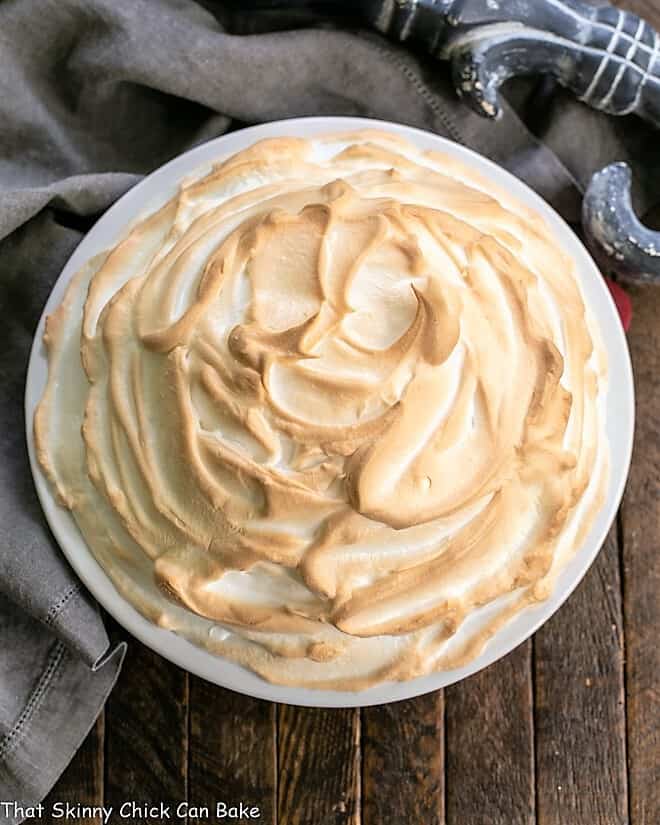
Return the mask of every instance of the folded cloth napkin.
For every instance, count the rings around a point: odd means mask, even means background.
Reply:
[[[584,108],[561,91],[517,84],[498,123],[483,120],[456,101],[445,65],[414,56],[369,32],[334,29],[326,24],[286,31],[286,20],[278,18],[278,32],[260,33],[249,19],[241,34],[226,31],[227,11],[221,2],[178,0],[11,0],[0,5],[0,316],[5,342],[0,354],[0,799],[33,805],[47,793],[91,727],[115,681],[125,651],[110,648],[99,612],[67,565],[49,533],[36,499],[26,456],[23,413],[24,378],[32,336],[49,291],[67,259],[95,218],[143,175],[182,151],[243,124],[311,114],[361,115],[404,122],[444,135],[486,154],[527,181],[573,222],[578,216],[581,190],[593,170],[612,160],[629,160],[637,173],[639,203],[649,207],[660,189],[660,170],[651,130],[632,117],[616,122]]]

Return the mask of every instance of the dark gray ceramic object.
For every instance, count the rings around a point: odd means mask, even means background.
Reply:
[[[637,114],[660,128],[660,36],[640,17],[608,5],[596,6],[575,0],[333,0],[241,0],[241,9],[256,8],[274,13],[286,9],[332,16],[356,15],[383,34],[406,44],[417,44],[439,59],[449,61],[457,93],[475,110],[486,117],[498,117],[498,89],[509,77],[542,73],[553,76],[586,104],[612,115]],[[622,164],[613,164],[595,175],[584,197],[583,225],[588,244],[604,268],[631,279],[660,282],[660,234],[644,228],[635,215],[630,200],[630,171]]]
[[[490,117],[498,113],[498,88],[508,77],[539,73],[550,74],[590,106],[614,115],[636,113],[660,125],[660,38],[650,25],[636,15],[608,6],[596,7],[577,0],[384,0],[373,2],[366,1],[372,23],[383,33],[402,41],[417,40],[438,58],[450,60],[457,92],[474,108]]]
[[[585,234],[593,255],[604,269],[613,269],[625,278],[643,282],[660,282],[660,232],[649,230],[638,221],[632,208],[630,195],[631,175],[629,167],[624,163],[614,163],[597,172],[592,178],[584,198],[582,220]]]

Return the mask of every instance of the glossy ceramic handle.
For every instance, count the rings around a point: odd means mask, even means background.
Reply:
[[[604,269],[614,269],[625,278],[643,282],[660,282],[660,232],[649,230],[640,223],[633,210],[631,202],[631,175],[629,167],[623,163],[615,163],[601,170],[592,177],[583,201],[582,223],[592,253]]]
[[[597,7],[575,0],[466,0],[382,0],[379,13],[374,15],[374,2],[365,2],[364,8],[380,31],[401,41],[417,40],[438,58],[451,60],[457,90],[478,112],[493,117],[498,111],[497,93],[500,85],[511,76],[540,73],[552,75],[588,105],[614,115],[636,113],[660,126],[660,38],[650,25],[634,14],[606,5]]]

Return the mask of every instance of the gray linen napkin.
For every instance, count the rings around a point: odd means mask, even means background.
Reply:
[[[486,122],[456,102],[444,65],[416,58],[370,33],[320,27],[237,36],[223,29],[223,3],[174,0],[8,0],[0,5],[0,322],[5,343],[0,352],[0,797],[32,805],[48,792],[93,723],[117,677],[124,650],[111,650],[99,613],[67,565],[49,533],[35,496],[24,446],[23,391],[29,347],[41,309],[61,268],[95,218],[143,175],[185,149],[243,124],[311,114],[364,115],[416,125],[473,147],[512,170],[539,191],[570,220],[577,220],[580,190],[594,169],[613,159],[626,159],[646,171],[638,193],[641,205],[650,206],[659,189],[660,175],[651,131],[633,118],[614,124],[552,89],[545,98],[538,86],[517,85],[499,123]],[[532,123],[545,143],[536,138],[522,120]]]

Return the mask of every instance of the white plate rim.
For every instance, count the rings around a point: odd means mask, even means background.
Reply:
[[[582,579],[598,553],[615,518],[623,494],[632,455],[634,423],[634,390],[632,368],[625,334],[607,287],[591,257],[570,227],[539,195],[503,168],[474,151],[435,134],[401,124],[367,118],[322,116],[287,119],[248,127],[208,141],[172,159],[129,190],[102,215],[72,254],[54,285],[37,326],[28,364],[25,397],[25,422],[29,459],[37,494],[49,526],[69,563],[98,603],[138,640],[175,664],[217,685],[261,699],[309,707],[359,707],[403,700],[451,685],[494,663],[524,642],[561,607]],[[546,601],[525,609],[494,635],[482,654],[462,668],[430,674],[407,682],[386,683],[361,691],[335,691],[274,685],[236,664],[200,648],[171,632],[154,625],[121,596],[88,548],[69,512],[60,507],[37,462],[32,428],[35,409],[45,384],[47,361],[42,341],[45,319],[60,302],[67,283],[84,262],[118,241],[130,223],[172,196],[177,181],[207,163],[237,151],[264,137],[300,136],[365,129],[381,129],[407,138],[420,147],[438,150],[454,156],[508,189],[516,198],[539,212],[576,264],[577,273],[591,309],[601,327],[608,356],[610,377],[607,400],[607,429],[611,447],[611,471],[606,501],[584,543],[560,574],[555,590]]]

